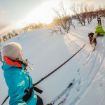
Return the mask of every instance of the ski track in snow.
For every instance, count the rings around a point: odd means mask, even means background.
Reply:
[[[87,78],[89,80],[90,79],[89,83],[88,83],[85,91],[88,90],[89,85],[90,86],[90,84],[94,81],[94,79],[99,71],[102,69],[100,69],[103,62],[104,61],[104,57],[105,57],[104,53],[105,54],[105,45],[103,44],[104,41],[103,40],[105,40],[105,38],[104,39],[102,38],[102,40],[98,40],[101,41],[100,45],[102,45],[102,47],[100,47],[98,46],[98,48],[100,48],[100,49],[96,49],[97,51],[96,51],[96,55],[94,57],[96,58],[94,60],[95,61],[91,69],[90,69],[91,71],[89,72],[89,74],[88,74],[88,78]],[[80,98],[80,95],[79,98],[74,101],[73,105],[74,105],[74,103],[76,103],[78,99]],[[98,65],[97,65],[97,62],[98,62]],[[100,104],[100,105],[103,105],[103,104]],[[83,95],[83,94],[80,94]],[[69,104],[72,105],[72,104]],[[99,51],[101,51],[99,52]],[[100,54],[100,53],[102,53]],[[99,62],[98,61],[99,60]],[[92,58],[92,57],[91,58]],[[91,59],[90,59],[91,60]],[[92,74],[93,73],[93,74]],[[90,79],[91,78],[91,79]],[[81,105],[81,104],[80,105]]]

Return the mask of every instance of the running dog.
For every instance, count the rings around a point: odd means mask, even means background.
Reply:
[[[92,45],[93,43],[96,47],[97,44],[96,36],[95,38],[94,36],[94,32],[93,34],[92,32],[88,34],[90,44]]]
[[[97,44],[97,41],[94,33],[92,32],[88,34],[90,44],[95,48],[93,49],[94,51]]]

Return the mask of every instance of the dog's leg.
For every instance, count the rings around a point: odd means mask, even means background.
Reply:
[[[94,52],[96,48],[96,44],[94,43],[92,44],[93,50]]]

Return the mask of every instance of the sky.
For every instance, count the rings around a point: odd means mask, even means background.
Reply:
[[[38,23],[39,22],[46,23],[50,23],[53,19],[55,16],[53,9],[58,8],[61,2],[62,4],[63,2],[64,7],[69,9],[67,10],[70,10],[70,5],[71,7],[73,3],[78,3],[78,4],[82,2],[83,3],[88,3],[96,5],[94,6],[103,5],[105,2],[105,0],[100,0],[100,3],[99,0],[0,0],[0,32],[5,31],[7,29],[13,28],[14,27],[18,28],[23,26],[27,24],[33,23],[34,22]]]

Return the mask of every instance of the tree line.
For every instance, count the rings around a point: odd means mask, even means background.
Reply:
[[[36,30],[34,29],[46,28],[50,29],[52,33],[56,33],[60,32],[62,34],[71,32],[70,31],[71,27],[74,27],[75,29],[75,23],[73,23],[73,20],[79,21],[77,22],[83,26],[87,25],[85,24],[89,24],[93,21],[92,20],[97,18],[98,16],[105,17],[105,7],[100,7],[97,9],[94,8],[94,6],[85,5],[81,4],[80,6],[75,5],[74,4],[72,8],[69,9],[75,14],[72,15],[68,14],[66,10],[63,5],[61,5],[59,10],[55,9],[53,11],[55,12],[56,16],[53,20],[52,23],[48,24],[41,24],[43,23],[35,24],[35,23],[28,25],[20,30],[9,32],[6,34],[1,36],[0,38],[0,42],[5,41],[20,34],[21,33]]]

